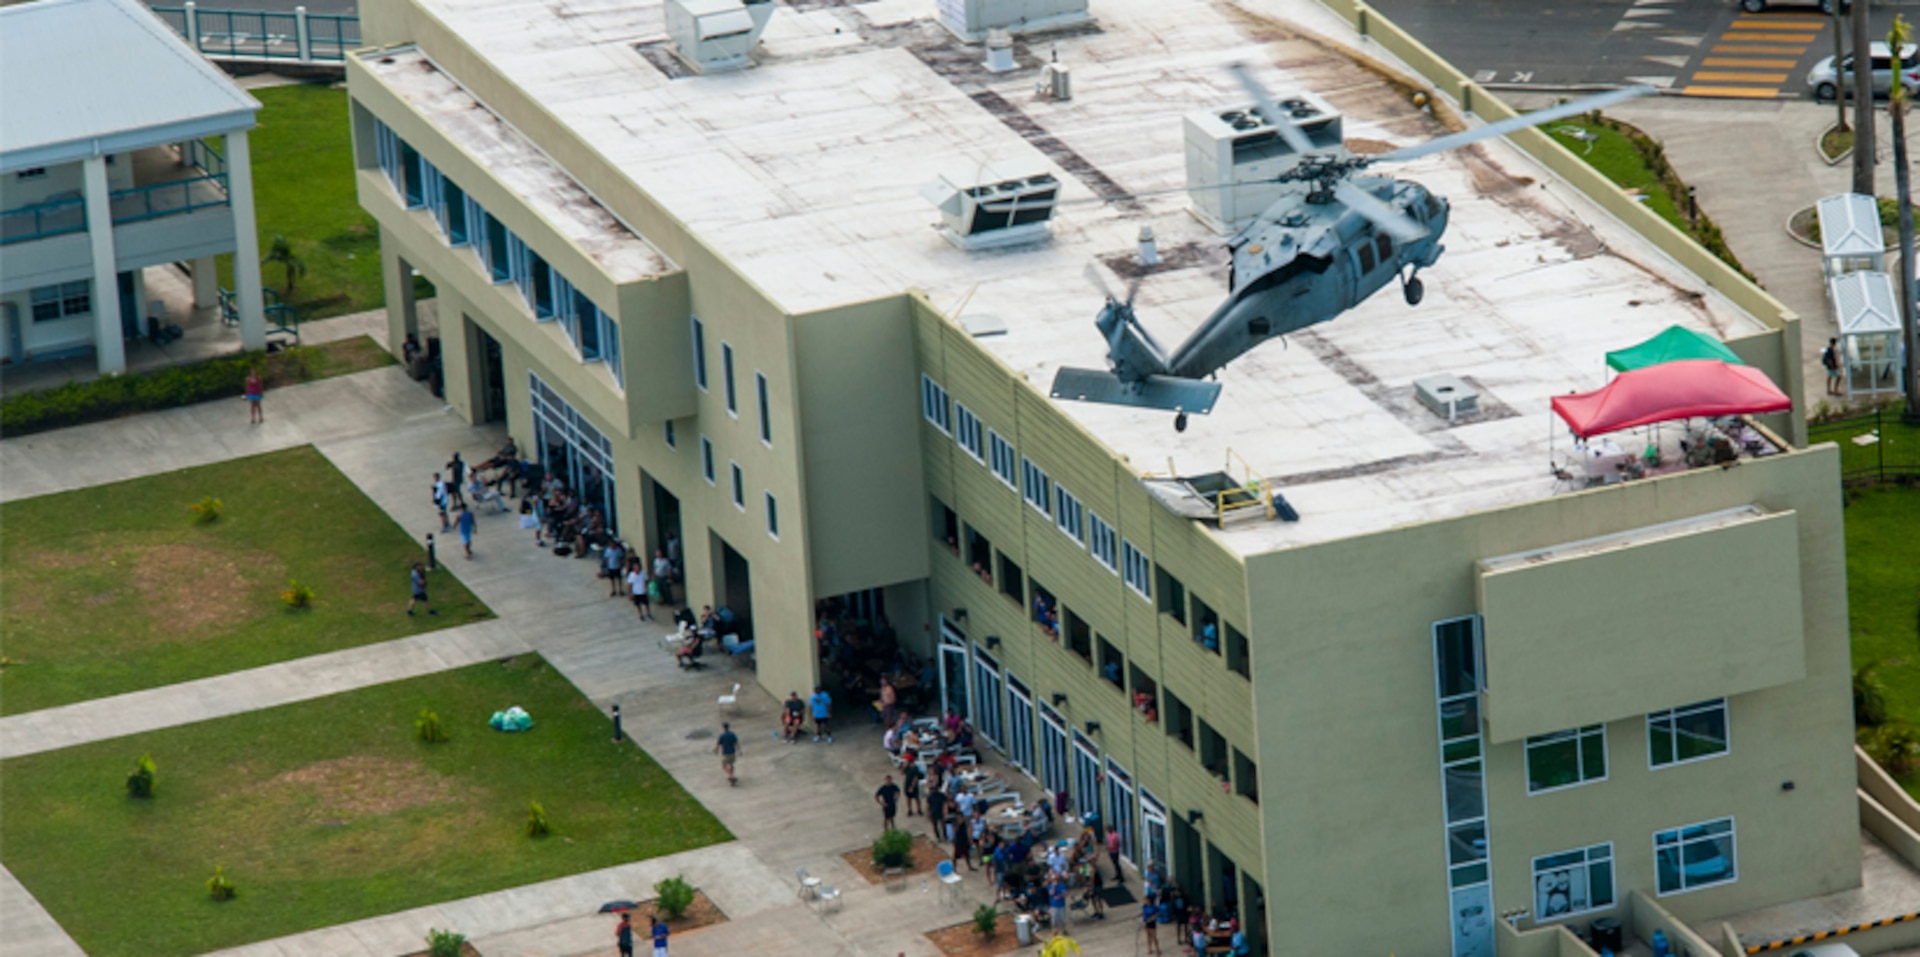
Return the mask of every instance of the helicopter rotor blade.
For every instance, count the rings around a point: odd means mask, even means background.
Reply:
[[[1445,136],[1417,145],[1390,152],[1374,158],[1371,163],[1402,162],[1458,148],[1546,122],[1587,113],[1625,100],[1655,93],[1655,88],[1645,85],[1636,85],[1621,88],[1493,123],[1486,126]]]
[[[1108,301],[1119,302],[1112,289],[1106,281],[1103,274],[1094,261],[1088,261],[1083,270],[1083,275],[1103,296]]]
[[[1255,78],[1245,63],[1236,62],[1228,66],[1228,70],[1254,100],[1255,110],[1265,120],[1295,152],[1303,155],[1315,152],[1315,148],[1307,136],[1292,122],[1291,117],[1274,102],[1265,87]]]
[[[1413,242],[1427,235],[1428,231],[1425,227],[1396,210],[1370,193],[1356,186],[1350,180],[1339,180],[1333,186],[1334,197],[1350,209],[1371,221],[1380,229],[1401,243]]]

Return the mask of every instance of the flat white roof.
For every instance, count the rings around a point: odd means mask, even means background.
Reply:
[[[1181,115],[1244,103],[1225,65],[1248,60],[1276,92],[1310,88],[1346,114],[1346,137],[1402,146],[1443,132],[1376,76],[1318,41],[1288,38],[1293,27],[1198,0],[1093,0],[1095,25],[1019,45],[1019,70],[996,76],[977,67],[985,49],[961,44],[934,23],[934,0],[779,6],[751,70],[718,76],[678,75],[655,45],[664,39],[660,0],[421,0],[490,61],[793,314],[924,288],[939,307],[998,317],[1008,332],[979,340],[1044,392],[1060,365],[1104,368],[1104,343],[1092,324],[1102,298],[1082,276],[1089,263],[1125,264],[1146,224],[1171,264],[1146,277],[1136,306],[1142,321],[1170,346],[1198,325],[1226,293],[1225,241],[1188,214]],[[1279,486],[1303,521],[1236,523],[1220,533],[1229,546],[1250,554],[1550,496],[1549,397],[1605,383],[1604,354],[1678,324],[1728,339],[1764,328],[1509,146],[1491,144],[1394,167],[1452,202],[1445,257],[1424,275],[1426,301],[1411,309],[1391,287],[1336,320],[1253,350],[1221,373],[1221,403],[1177,435],[1166,413],[1066,402],[1059,406],[1143,472],[1213,473],[1233,454]],[[1049,243],[969,254],[943,241],[921,187],[945,171],[985,164],[1040,165],[1062,180],[1062,200]],[[1462,376],[1482,391],[1483,415],[1453,427],[1413,402],[1411,380],[1442,372]],[[1072,70],[1072,101],[1038,100],[1032,89],[1041,61],[1055,54]],[[1299,17],[1329,16],[1305,0],[1256,0],[1250,5]],[[1088,202],[1096,192],[1131,196],[1126,202]]]
[[[70,162],[88,157],[252,128],[259,103],[134,0],[36,0],[0,8],[0,172]]]

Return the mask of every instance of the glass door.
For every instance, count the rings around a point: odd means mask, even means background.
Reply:
[[[940,664],[940,690],[943,712],[953,712],[965,718],[970,716],[967,654],[965,637],[943,617],[941,621]]]
[[[1006,675],[1008,695],[1008,719],[1006,747],[1010,764],[1031,776],[1035,773],[1033,724],[1034,713],[1031,693],[1027,686],[1009,671]]]
[[[1109,757],[1106,762],[1107,804],[1111,816],[1107,821],[1107,827],[1120,833],[1121,855],[1129,860],[1137,860],[1136,851],[1135,803],[1133,783],[1129,774]]]
[[[1049,793],[1049,797],[1067,792],[1069,788],[1068,743],[1065,721],[1055,710],[1043,702],[1036,705],[1041,719],[1040,737],[1041,782]]]
[[[1149,792],[1142,788],[1139,793],[1141,804],[1141,831],[1140,852],[1142,856],[1137,859],[1143,871],[1152,864],[1159,864],[1163,872],[1170,871],[1168,855],[1168,826],[1165,806]]]
[[[1072,733],[1073,746],[1072,763],[1073,785],[1071,809],[1083,819],[1090,814],[1099,815],[1101,803],[1099,794],[1100,776],[1099,750],[1089,738],[1076,729]]]
[[[1005,739],[1002,723],[1003,707],[1001,671],[997,660],[976,645],[973,650],[975,668],[974,675],[974,705],[973,724],[980,737],[996,747]]]

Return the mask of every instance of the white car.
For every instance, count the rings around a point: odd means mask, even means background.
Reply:
[[[1740,0],[1740,6],[1746,13],[1759,13],[1768,9],[1792,7],[1817,7],[1821,13],[1832,14],[1835,0]],[[1847,0],[1840,0],[1840,13],[1848,13],[1851,5]]]
[[[1842,85],[1850,93],[1852,89],[1852,68],[1853,55],[1849,54],[1842,62],[1841,70],[1836,73],[1832,56],[1821,59],[1808,74],[1807,85],[1817,100],[1829,101],[1839,94]],[[1876,96],[1885,95],[1891,92],[1894,67],[1889,49],[1885,43],[1876,42],[1870,45],[1873,90]],[[1907,44],[1902,51],[1900,73],[1904,89],[1910,94],[1920,93],[1920,49],[1913,44]]]

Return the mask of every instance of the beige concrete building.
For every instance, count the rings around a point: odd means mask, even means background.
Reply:
[[[1418,308],[1382,293],[1330,322],[1254,349],[1220,374],[1221,404],[1176,433],[1168,413],[1051,399],[1046,387],[1061,366],[1103,367],[1092,271],[1115,289],[1137,281],[1140,318],[1168,343],[1190,333],[1225,294],[1226,232],[1262,208],[1258,184],[1199,201],[1241,156],[1229,112],[1246,106],[1225,65],[1249,60],[1277,91],[1320,91],[1355,145],[1414,144],[1441,130],[1371,69],[1298,32],[1289,17],[1327,17],[1305,3],[1096,0],[1088,21],[1048,0],[1067,25],[996,51],[962,41],[1015,4],[383,0],[364,9],[369,49],[348,60],[362,204],[380,221],[394,332],[438,335],[449,403],[471,421],[498,420],[649,549],[678,534],[692,603],[727,604],[752,622],[760,684],[780,697],[821,675],[810,636],[816,601],[851,594],[940,663],[940,694],[1012,762],[1120,830],[1133,862],[1157,861],[1213,905],[1240,907],[1261,947],[1283,954],[1492,954],[1502,914],[1521,927],[1615,914],[1637,892],[1692,921],[1859,882],[1839,493],[1834,450],[1795,448],[1793,414],[1734,431],[1740,457],[1726,467],[1685,468],[1683,423],[1615,437],[1665,463],[1620,483],[1625,451],[1597,442],[1578,449],[1547,409],[1552,396],[1604,384],[1604,354],[1676,324],[1712,334],[1797,396],[1797,324],[1790,315],[1751,315],[1519,151],[1493,143],[1396,167],[1452,204],[1446,247]],[[1476,412],[1429,410],[1413,383],[1440,374],[1477,393]],[[974,199],[1051,191],[1051,218],[1002,216]],[[415,270],[436,288],[431,329],[411,297]]]

